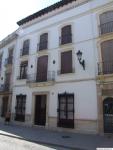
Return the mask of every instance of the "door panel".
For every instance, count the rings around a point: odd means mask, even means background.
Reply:
[[[58,126],[61,127],[70,128],[74,128],[74,95],[72,94],[73,95],[69,94],[66,94],[62,95],[58,95],[59,104],[57,105],[59,105],[58,108]]]
[[[37,69],[37,82],[42,82],[47,81],[47,76],[48,62],[48,56],[43,56],[38,58]]]
[[[5,117],[6,113],[8,109],[8,97],[3,97],[2,102],[2,106],[1,110],[2,110],[1,116],[4,117]]]
[[[35,105],[35,125],[44,125],[45,127],[46,119],[46,95],[38,95],[36,96]]]

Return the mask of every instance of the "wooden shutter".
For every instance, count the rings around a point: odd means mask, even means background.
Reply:
[[[61,44],[71,43],[72,41],[72,36],[71,29],[71,25],[68,25],[62,28],[61,37]]]
[[[105,23],[113,21],[113,11],[110,11],[106,12],[100,15],[100,24],[105,24]]]
[[[113,40],[110,40],[103,42],[101,45],[102,60],[103,62],[103,69],[104,73],[112,73],[113,71]]]
[[[29,61],[24,61],[26,62],[22,62],[20,68],[20,79],[26,79],[27,75],[28,62]]]
[[[66,73],[72,73],[72,51],[67,51],[69,52],[62,52],[61,55],[61,74]]]
[[[42,56],[38,58],[37,67],[37,81],[40,82],[47,81],[47,76],[48,62],[48,56]]]
[[[39,51],[40,50],[47,49],[48,45],[48,33],[45,33],[40,36]]]

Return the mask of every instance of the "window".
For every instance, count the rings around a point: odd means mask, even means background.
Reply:
[[[103,42],[101,45],[102,60],[102,65],[101,63],[103,71],[104,74],[108,74],[113,73],[113,40],[110,40]]]
[[[71,25],[68,25],[66,26],[61,29],[61,44],[65,44],[73,42],[72,41],[72,36]]]
[[[48,33],[43,33],[45,34],[40,35],[40,41],[39,46],[39,50],[43,50],[48,48]]]
[[[44,56],[42,56],[38,58],[37,65],[37,74],[36,81],[39,82],[46,82],[47,81],[47,77],[48,65],[48,56],[46,55]]]
[[[20,66],[20,79],[26,79],[27,78],[27,74],[28,62],[26,61],[27,62],[22,62]]]
[[[0,70],[1,72],[2,62],[2,55],[0,55]]]
[[[30,40],[28,39],[26,40],[25,40],[23,44],[22,55],[28,55],[29,53]]]
[[[72,73],[72,51],[68,51],[66,52],[62,52],[61,55],[61,74],[70,73]]]
[[[100,15],[100,30],[101,34],[105,34],[108,33],[113,32],[113,11],[109,11],[107,12],[106,12]]]
[[[9,55],[7,59],[5,61],[6,66],[8,64],[12,64],[13,58],[13,49],[12,49],[10,50],[9,51]]]
[[[74,128],[74,94],[66,93],[67,92],[60,94],[58,94],[58,126],[61,127],[70,128]]]
[[[25,113],[26,99],[26,95],[17,95],[16,97],[16,101],[15,114],[15,119],[16,121],[20,121],[24,122],[25,120]]]

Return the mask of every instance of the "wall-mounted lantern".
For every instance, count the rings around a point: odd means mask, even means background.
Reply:
[[[76,54],[79,62],[81,64],[79,65],[83,65],[82,66],[85,71],[85,61],[86,60],[82,59],[82,52],[79,50]]]

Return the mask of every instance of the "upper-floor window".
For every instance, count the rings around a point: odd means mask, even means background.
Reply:
[[[70,73],[72,73],[72,51],[68,51],[66,52],[62,52],[61,55],[61,74]]]
[[[10,49],[9,51],[8,58],[4,61],[6,61],[5,64],[7,65],[8,64],[12,64],[13,60],[13,49]]]
[[[71,25],[66,25],[68,26],[64,26],[61,30],[61,35],[60,44],[63,44],[61,45],[65,44],[73,42],[72,41],[72,32]]]
[[[30,40],[28,39],[24,41],[23,44],[23,48],[21,52],[21,55],[28,55],[29,53]]]
[[[113,73],[113,40],[110,40],[102,42],[101,47],[102,62],[99,63],[99,74],[102,74],[100,73],[105,74],[109,74]]]
[[[20,66],[20,77],[18,78],[22,79],[26,79],[27,77],[27,71],[28,65],[28,61],[24,61],[26,62],[22,62]]]
[[[45,34],[40,35],[40,39],[39,46],[38,50],[44,50],[48,48],[48,33],[43,33]]]
[[[108,33],[113,32],[113,11],[109,11],[107,12],[106,12],[100,15],[100,30],[101,34],[105,34]]]
[[[2,62],[2,55],[0,55],[0,70],[1,72]]]

